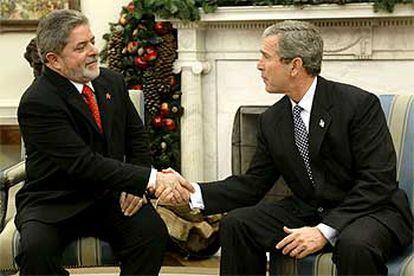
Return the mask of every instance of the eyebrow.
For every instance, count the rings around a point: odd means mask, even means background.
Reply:
[[[262,50],[260,50],[260,53],[265,56],[269,56],[269,53],[266,52]]]

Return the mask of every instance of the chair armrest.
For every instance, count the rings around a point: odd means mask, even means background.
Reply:
[[[21,182],[26,178],[25,167],[25,160],[18,163],[1,171],[0,172],[0,233],[4,227],[7,210],[8,196],[9,188]]]

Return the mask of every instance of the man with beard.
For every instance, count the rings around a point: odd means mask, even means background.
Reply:
[[[69,274],[62,268],[62,252],[66,245],[76,237],[93,235],[109,242],[121,264],[121,274],[132,274],[157,275],[161,265],[168,237],[165,225],[152,206],[146,203],[144,192],[149,188],[174,189],[166,186],[174,185],[178,192],[172,193],[170,200],[178,202],[188,199],[189,193],[182,185],[191,190],[191,185],[176,174],[162,174],[151,168],[146,134],[142,123],[130,100],[122,75],[98,67],[98,50],[94,44],[94,37],[89,27],[88,19],[79,12],[70,10],[53,11],[40,21],[37,32],[37,45],[44,67],[42,73],[23,95],[18,110],[18,118],[26,149],[26,183],[16,196],[17,215],[16,225],[21,234],[21,253],[15,258],[23,274]]]

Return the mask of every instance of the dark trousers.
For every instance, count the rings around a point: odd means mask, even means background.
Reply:
[[[222,220],[220,228],[220,241],[222,247],[220,269],[221,275],[266,275],[266,252],[280,251],[275,248],[276,244],[286,236],[282,228],[286,226],[290,228],[297,228],[305,226],[315,226],[321,221],[321,217],[317,210],[297,200],[290,198],[278,202],[266,203],[260,203],[256,206],[241,208],[232,211]],[[387,270],[385,263],[390,255],[394,254],[399,246],[397,241],[393,234],[378,221],[370,217],[363,217],[348,225],[339,235],[333,251],[333,259],[337,267],[338,275],[387,275]]]
[[[150,203],[144,206],[131,217],[124,216],[120,209],[118,198],[111,196],[107,196],[95,205],[67,220],[56,223],[44,223],[36,221],[30,221],[23,223],[20,230],[21,238],[21,253],[15,258],[20,268],[20,275],[68,275],[67,271],[62,267],[62,254],[65,247],[76,238],[82,236],[95,236],[110,243],[115,255],[120,262],[122,275],[158,275],[166,248],[168,233],[164,223]]]

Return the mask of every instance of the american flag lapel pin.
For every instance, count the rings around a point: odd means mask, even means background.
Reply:
[[[324,129],[325,123],[323,119],[320,119],[319,124],[319,125],[322,129],[323,127]]]
[[[108,91],[105,96],[107,101],[110,101],[111,99],[111,95]]]

